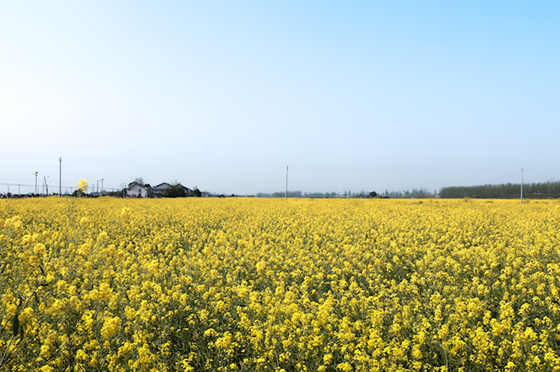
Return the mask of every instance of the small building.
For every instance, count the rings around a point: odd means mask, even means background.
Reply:
[[[152,188],[154,196],[159,197],[163,196],[165,191],[169,188],[173,186],[173,185],[166,182],[157,185]],[[186,197],[187,196],[192,196],[192,190],[184,186],[179,183],[179,184],[176,185],[179,186],[183,189],[184,189]]]
[[[164,182],[165,183],[161,183],[153,187],[153,190],[154,196],[163,196],[163,194],[167,188],[171,187],[171,184]]]
[[[131,186],[130,186],[127,191],[127,196],[132,197],[140,197],[145,198],[149,196],[149,189],[147,186],[140,184],[135,184]]]

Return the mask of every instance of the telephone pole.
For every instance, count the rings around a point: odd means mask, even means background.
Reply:
[[[286,168],[286,183],[285,196],[285,200],[287,200],[288,186],[288,165]]]
[[[101,192],[103,195],[103,183],[104,179],[102,179],[101,182],[102,183]]]
[[[61,197],[61,166],[62,160],[60,156],[59,161],[59,197]]]
[[[521,168],[521,203],[523,203],[523,168]]]
[[[34,172],[36,173],[32,173],[32,175],[35,175],[35,196],[37,193],[37,176],[38,172]]]

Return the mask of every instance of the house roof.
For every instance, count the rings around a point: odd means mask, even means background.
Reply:
[[[161,183],[153,187],[153,189],[156,189],[163,188],[164,185],[166,189],[167,188],[171,186],[172,185],[166,182],[162,182],[164,183]]]
[[[143,189],[147,189],[147,186],[140,184],[135,184],[131,186],[128,189],[130,190],[135,187],[138,187]]]
[[[154,190],[164,190],[174,185],[172,185],[166,182],[161,183],[153,187]],[[179,186],[187,190],[191,190],[189,188],[179,183],[178,186]]]

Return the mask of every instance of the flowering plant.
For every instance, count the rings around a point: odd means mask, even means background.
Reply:
[[[81,180],[80,181],[78,187],[79,190],[84,193],[87,191],[88,185],[87,181],[83,179]]]

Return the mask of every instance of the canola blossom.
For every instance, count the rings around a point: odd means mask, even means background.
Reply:
[[[87,191],[88,185],[87,181],[82,179],[82,181],[81,179],[78,186],[78,190],[79,190],[84,193]]]
[[[534,201],[521,205],[518,201],[450,200],[423,200],[199,199],[147,200],[50,198],[0,201],[0,371],[556,371],[560,371],[560,295],[559,201]]]

